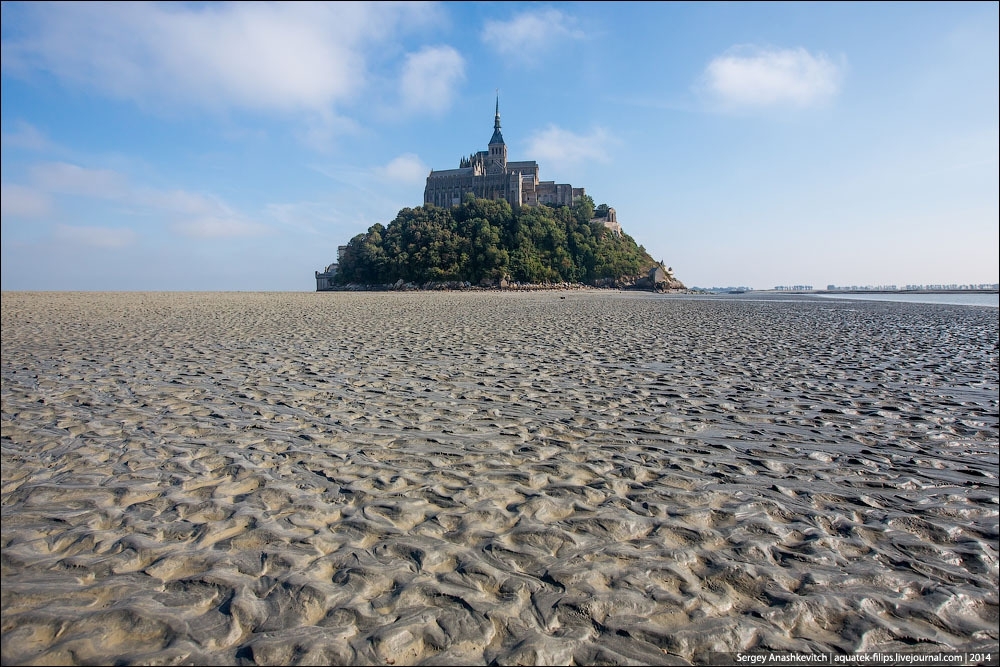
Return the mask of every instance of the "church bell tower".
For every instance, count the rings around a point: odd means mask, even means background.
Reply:
[[[501,129],[499,109],[499,99],[497,95],[494,127],[494,131],[488,146],[489,150],[489,162],[491,166],[496,164],[499,168],[498,171],[505,171],[507,163],[507,148],[501,133]]]

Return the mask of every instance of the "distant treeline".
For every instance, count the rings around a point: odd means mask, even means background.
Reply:
[[[399,281],[418,283],[443,281],[494,282],[504,279],[526,283],[564,282],[592,284],[602,280],[634,277],[644,273],[657,262],[629,236],[612,232],[600,221],[590,222],[596,213],[593,200],[587,195],[572,207],[526,206],[514,211],[507,201],[479,199],[468,194],[462,204],[446,209],[431,205],[402,209],[389,225],[376,224],[350,240],[340,259],[336,282],[343,284],[390,284]],[[608,209],[603,204],[598,210],[602,213]]]

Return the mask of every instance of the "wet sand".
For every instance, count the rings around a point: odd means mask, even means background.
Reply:
[[[712,652],[757,649],[819,651],[994,649],[998,640],[998,320],[995,308],[785,299],[705,299],[607,291],[528,293],[3,293],[2,301],[2,660],[4,664],[675,664],[706,663]]]

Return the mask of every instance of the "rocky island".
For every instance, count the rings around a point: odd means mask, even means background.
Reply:
[[[497,102],[493,132],[488,149],[460,159],[458,169],[432,170],[427,178],[423,206],[402,209],[389,225],[376,224],[338,248],[338,260],[315,274],[318,291],[353,289],[431,289],[539,287],[563,285],[671,290],[686,289],[663,262],[654,260],[618,223],[615,209],[605,204],[597,206],[584,189],[539,179],[539,167],[536,161],[508,161]]]

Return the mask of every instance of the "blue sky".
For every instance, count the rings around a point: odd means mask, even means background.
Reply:
[[[998,107],[998,3],[510,3],[376,4],[2,3],[2,290],[314,290],[313,272],[335,259],[337,247],[378,221],[386,225],[402,207],[420,205],[427,171],[456,167],[461,157],[485,148],[492,131],[496,89],[510,158],[539,161],[542,179],[584,187],[597,203],[613,205],[625,230],[690,286],[750,286],[1000,282],[998,255]]]

